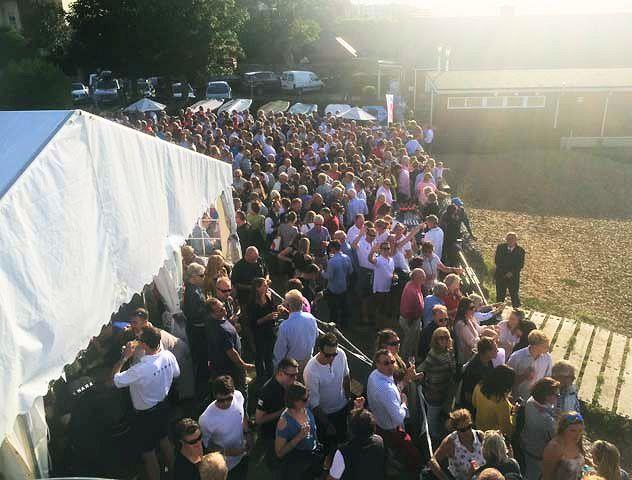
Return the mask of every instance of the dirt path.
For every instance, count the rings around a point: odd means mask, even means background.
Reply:
[[[502,241],[506,232],[513,230],[518,234],[519,242],[527,252],[526,266],[523,271],[521,292],[526,306],[550,313],[600,324],[625,335],[632,336],[632,240],[632,221],[603,220],[563,217],[548,217],[482,209],[470,208],[469,212],[477,241],[476,246],[481,249],[486,259],[492,261],[496,244]]]

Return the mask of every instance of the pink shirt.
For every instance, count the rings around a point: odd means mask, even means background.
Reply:
[[[422,182],[417,185],[417,189],[418,199],[420,203],[425,204],[427,201],[426,195],[424,194],[424,190],[426,187],[430,187],[433,192],[436,192],[436,186],[431,182]]]
[[[400,302],[400,315],[410,321],[420,318],[423,314],[424,304],[423,295],[420,287],[417,287],[412,281],[408,281],[404,288]]]

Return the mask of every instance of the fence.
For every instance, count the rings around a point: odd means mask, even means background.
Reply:
[[[560,149],[565,150],[569,150],[575,148],[589,148],[602,147],[613,148],[632,147],[632,136],[626,136],[624,137],[561,137],[560,142]]]

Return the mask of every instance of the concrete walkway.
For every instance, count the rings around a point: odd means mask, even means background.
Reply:
[[[554,362],[565,358],[575,366],[580,400],[597,405],[608,411],[632,418],[632,354],[628,353],[632,345],[632,339],[600,327],[578,321],[537,312],[527,311],[527,318],[534,322],[551,340],[551,352]],[[508,308],[504,313],[510,313]]]

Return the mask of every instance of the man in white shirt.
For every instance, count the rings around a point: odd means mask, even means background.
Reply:
[[[552,358],[549,352],[550,341],[544,332],[540,330],[534,330],[529,333],[528,340],[529,346],[513,352],[506,364],[515,370],[516,375],[512,394],[514,399],[521,397],[525,401],[531,396],[531,389],[536,382],[542,378],[551,376],[552,366]]]
[[[246,478],[247,463],[244,459],[252,445],[247,417],[244,410],[244,396],[235,388],[231,376],[225,375],[216,378],[213,382],[213,391],[215,399],[206,409],[199,418],[199,424],[202,435],[203,444],[207,450],[218,451],[224,455],[229,470],[234,476],[239,468],[240,477],[243,471],[243,478]]]
[[[369,376],[367,386],[367,395],[370,409],[375,417],[377,432],[383,439],[386,447],[398,451],[410,472],[418,474],[421,464],[421,457],[419,452],[413,444],[410,436],[404,431],[404,421],[408,414],[407,398],[405,394],[400,392],[394,380],[393,376],[395,369],[395,358],[387,349],[380,349],[375,353],[374,360],[376,368]]]
[[[313,315],[302,311],[303,305],[303,295],[297,290],[289,290],[285,296],[285,302],[290,312],[288,319],[282,322],[279,328],[277,338],[274,346],[273,357],[273,362],[276,367],[283,358],[293,358],[298,362],[301,372],[312,356],[314,347],[318,334],[318,329],[316,319]]]
[[[424,235],[424,240],[433,244],[434,248],[434,253],[440,258],[442,258],[444,237],[444,233],[442,229],[438,226],[438,218],[434,215],[429,215],[425,220],[428,229]]]
[[[395,268],[394,261],[391,255],[391,247],[389,242],[376,243],[372,248],[368,259],[374,265],[373,276],[373,299],[376,311],[376,325],[378,329],[385,328],[389,323],[389,318],[392,312],[391,288],[393,280],[397,278],[394,272]],[[380,254],[376,256],[379,248]]]
[[[318,352],[307,364],[304,371],[305,384],[309,391],[309,405],[313,412],[318,423],[318,431],[322,433],[322,439],[326,445],[326,449],[332,453],[337,445],[346,439],[347,429],[347,406],[350,395],[350,382],[349,369],[346,355],[343,350],[338,347],[338,341],[336,335],[332,333],[328,333],[318,338]]]
[[[365,219],[363,214],[357,214],[354,218],[354,224],[348,229],[347,234],[347,240],[351,245],[360,233],[364,225]]]
[[[376,236],[376,232],[374,228],[367,229],[362,221],[363,225],[350,246],[355,250],[358,267],[358,274],[356,286],[358,296],[361,298],[361,311],[364,322],[368,324],[369,316],[369,303],[371,302],[372,286],[372,278],[374,266],[369,260],[369,256],[372,250],[374,241]]]
[[[161,337],[159,330],[152,326],[145,326],[142,331],[139,340],[135,342],[128,342],[123,350],[121,359],[113,366],[113,383],[118,388],[129,387],[130,394],[133,406],[136,412],[135,421],[135,428],[139,435],[138,441],[148,480],[160,480],[160,466],[154,449],[159,445],[167,466],[172,470],[174,459],[173,447],[168,439],[169,405],[167,401],[167,396],[174,378],[179,377],[180,371],[175,356],[170,352],[160,348]],[[121,368],[131,359],[137,347],[144,350],[145,354],[140,361],[122,373]]]

